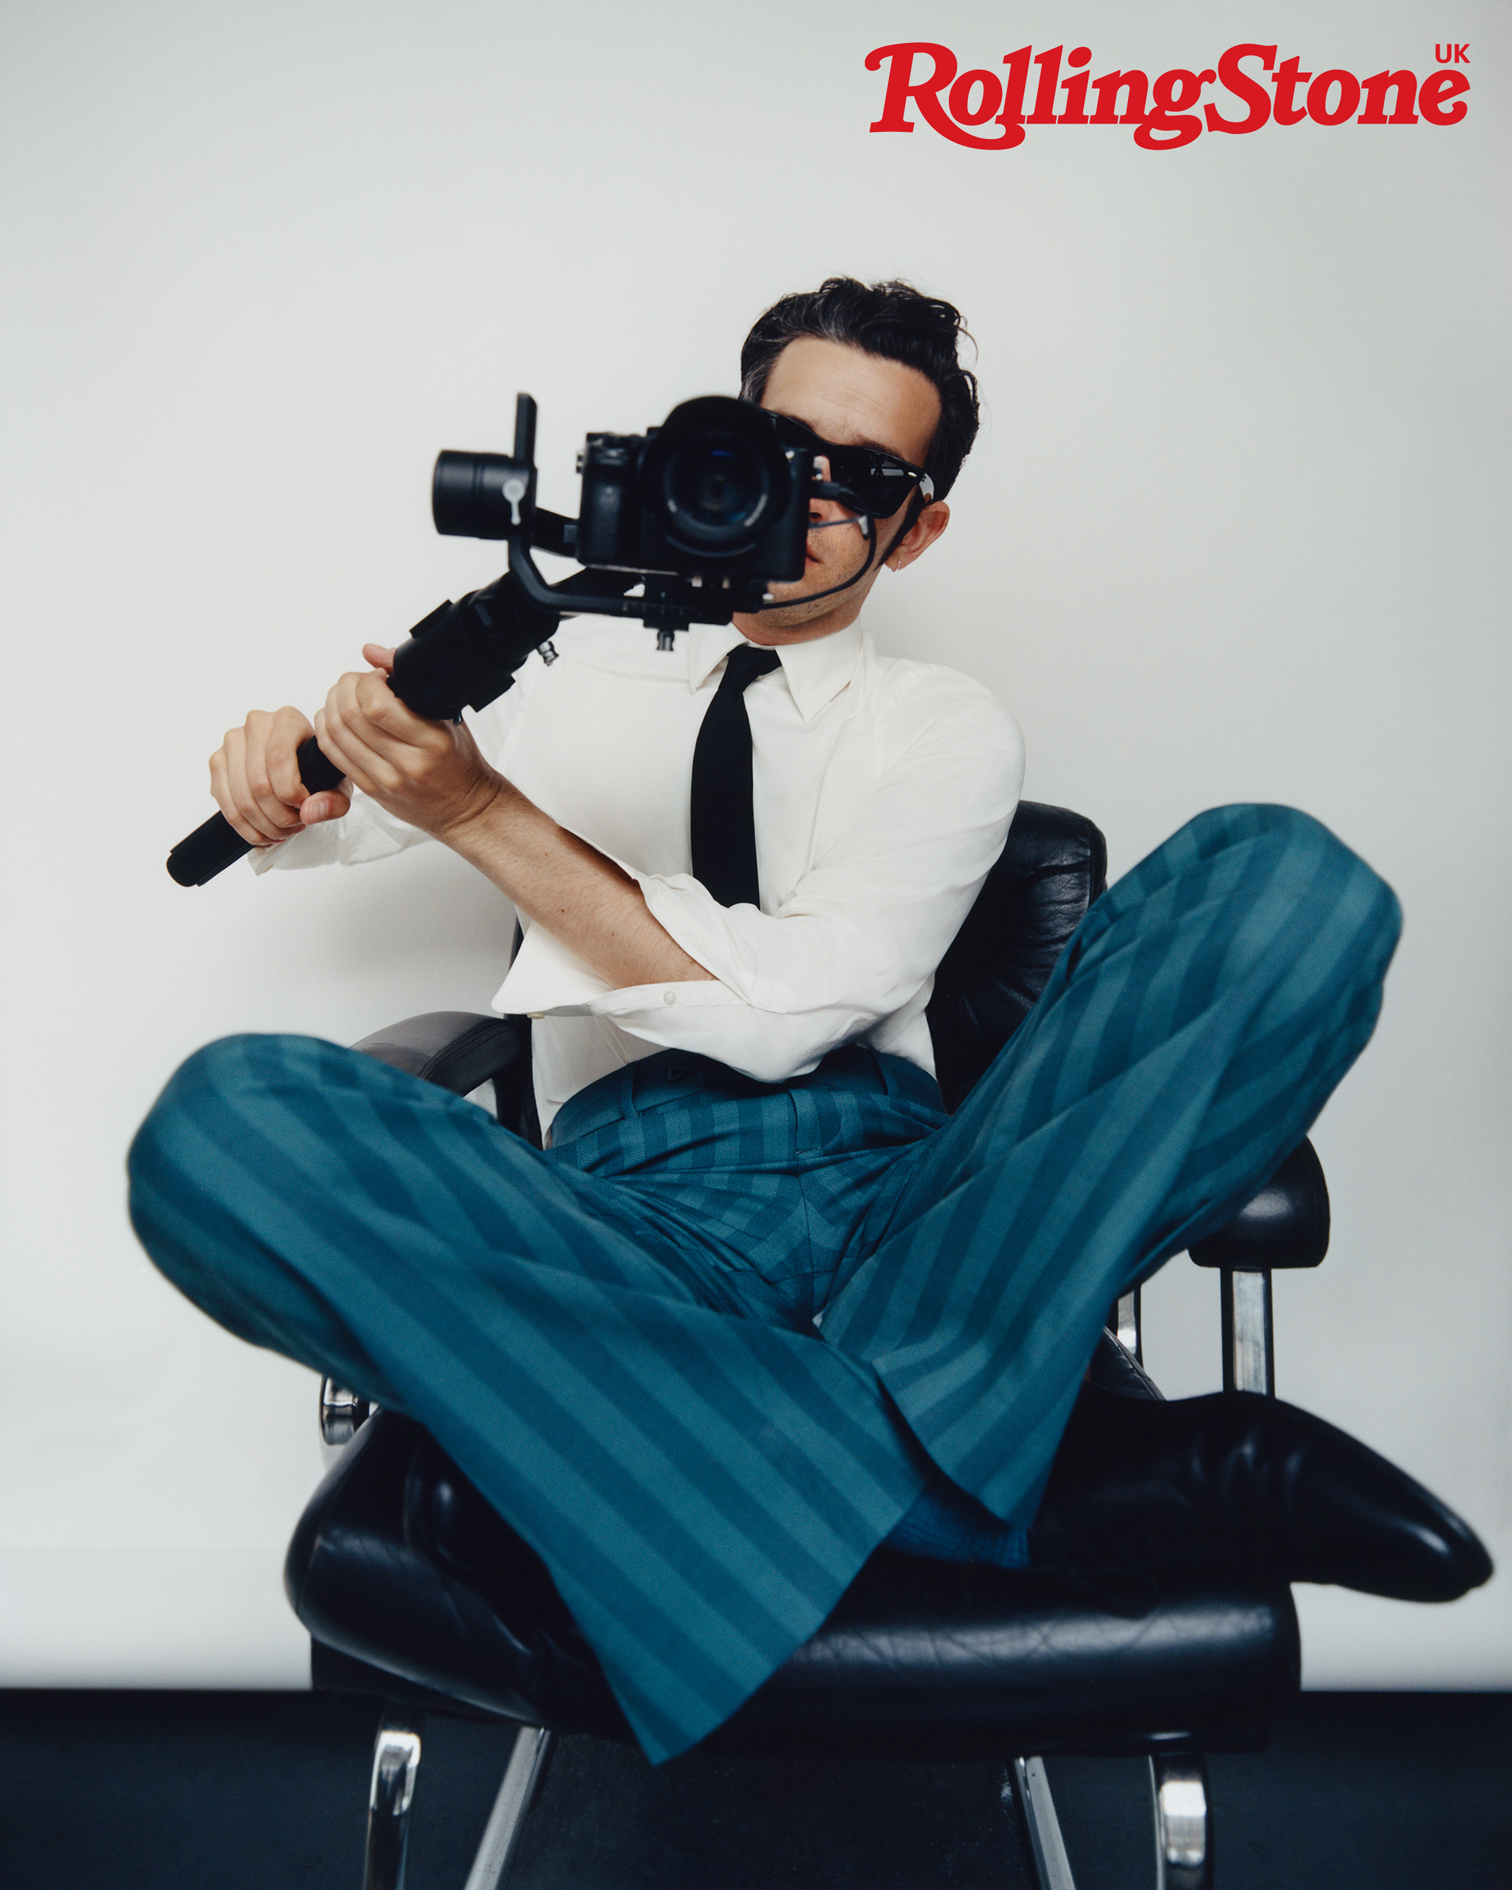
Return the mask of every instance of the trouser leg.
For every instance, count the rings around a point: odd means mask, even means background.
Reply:
[[[912,1502],[924,1479],[909,1438],[887,1411],[871,1371],[807,1335],[723,1310],[685,1253],[659,1247],[653,1211],[637,1231],[632,1194],[526,1147],[471,1104],[368,1059],[307,1038],[233,1038],[199,1053],[175,1076],[138,1136],[131,1155],[133,1219],[148,1251],[174,1282],[233,1332],[339,1376],[424,1423],[490,1500],[543,1555],[651,1755],[675,1752],[719,1723],[823,1620],[871,1548]]]
[[[952,1478],[1009,1521],[1028,1522],[1107,1308],[1118,1294],[1237,1211],[1301,1137],[1370,1035],[1400,918],[1391,889],[1314,820],[1281,807],[1231,807],[1201,815],[1128,874],[1091,909],[1031,1015],[946,1129],[901,1156],[886,1232],[870,1258],[848,1273],[825,1315],[825,1337],[872,1364],[931,1457]]]

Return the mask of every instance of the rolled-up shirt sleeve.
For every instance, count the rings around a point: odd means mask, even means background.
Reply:
[[[721,906],[692,876],[628,870],[641,886],[649,909],[672,938],[712,974],[712,980],[611,988],[539,931],[533,933],[496,1002],[506,1009],[598,1016],[651,1045],[704,1053],[760,1081],[779,1082],[811,1070],[828,1051],[927,1001],[933,973],[1002,848],[1022,783],[1023,747],[1017,726],[989,693],[949,672],[933,672],[949,678],[948,687],[926,681],[898,727],[879,726],[875,772],[829,843],[774,911]]]

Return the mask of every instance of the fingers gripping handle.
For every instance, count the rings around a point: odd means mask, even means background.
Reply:
[[[182,841],[168,855],[167,870],[176,883],[185,887],[202,885],[252,850],[252,844],[241,837],[221,813],[216,813]],[[324,755],[312,735],[297,750],[301,780],[312,793],[337,787],[343,778],[341,770]]]
[[[458,720],[466,706],[479,711],[510,687],[516,670],[557,631],[562,613],[531,600],[515,578],[507,573],[494,584],[469,594],[456,604],[447,599],[418,624],[396,651],[389,683],[396,697],[418,716],[434,720]],[[178,845],[168,857],[168,873],[182,886],[201,885],[252,849],[218,813]],[[313,793],[338,786],[343,776],[319,749],[312,736],[298,748],[301,779]]]

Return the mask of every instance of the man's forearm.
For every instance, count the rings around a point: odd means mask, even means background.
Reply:
[[[713,975],[683,950],[652,915],[636,882],[611,860],[555,822],[507,781],[500,778],[493,799],[463,818],[434,830],[439,837],[488,877],[532,923],[541,925],[614,988],[661,982],[710,980]]]
[[[466,725],[428,721],[414,715],[388,687],[394,652],[368,644],[363,654],[374,667],[365,674],[347,673],[333,687],[313,726],[323,749],[355,785],[395,816],[445,842],[495,883],[530,922],[540,924],[615,989],[647,983],[713,979],[711,974],[681,949],[649,911],[636,881],[590,845],[559,826],[486,763]]]

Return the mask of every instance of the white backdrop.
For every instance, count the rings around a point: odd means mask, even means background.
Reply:
[[[1030,794],[1093,814],[1119,871],[1201,806],[1238,797],[1294,801],[1327,821],[1399,887],[1408,922],[1378,1037],[1317,1127],[1337,1228],[1325,1268],[1277,1282],[1280,1390],[1365,1438],[1446,1496],[1511,1563],[1508,1220],[1507,377],[1508,9],[1497,0],[1149,3],[997,5],[814,5],[500,1],[10,0],[4,19],[5,534],[8,877],[0,1684],[302,1685],[308,1647],[278,1588],[284,1542],[320,1467],[310,1375],[225,1337],[157,1279],[126,1227],[120,1161],[135,1124],[179,1058],[229,1030],[301,1029],[348,1041],[411,1010],[487,1007],[510,937],[508,907],[440,848],[346,875],[228,876],[192,894],[168,882],[162,856],[203,814],[204,755],[249,705],[314,704],[366,637],[395,638],[435,603],[497,573],[499,550],[432,534],[428,470],[440,446],[508,449],[514,391],[539,397],[543,500],[575,511],[574,451],[587,428],[641,429],[686,395],[734,388],[738,341],[761,306],[830,272],[905,276],[960,303],[978,338],[987,419],[945,542],[870,607],[884,647],[955,664],[989,681],[1027,729]],[[1469,115],[1451,129],[1301,125],[1144,152],[1128,128],[1036,129],[1015,152],[966,151],[931,133],[870,135],[884,92],[866,52],[923,31],[988,69],[1018,45],[1092,44],[1093,69],[1211,65],[1233,40],[1274,40],[1311,70],[1429,69],[1448,23],[1469,53]],[[1311,1685],[1482,1687],[1512,1682],[1512,1587],[1505,1579],[1444,1610],[1299,1590]],[[1150,1360],[1175,1394],[1218,1383],[1215,1282],[1179,1260],[1149,1290]]]

